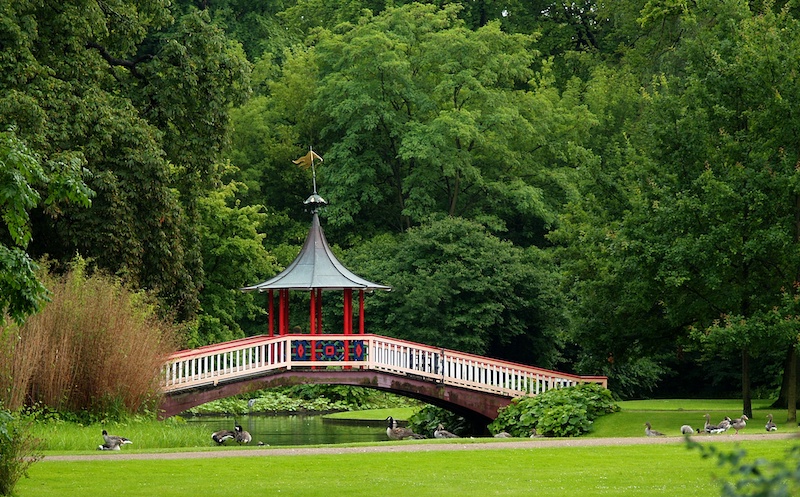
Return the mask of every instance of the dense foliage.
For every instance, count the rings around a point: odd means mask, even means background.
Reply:
[[[438,425],[442,424],[446,431],[457,435],[461,437],[470,435],[472,427],[469,424],[463,417],[445,409],[430,404],[426,404],[409,418],[408,422],[408,426],[414,433],[421,434],[429,438],[434,438],[434,431],[438,429]]]
[[[311,413],[392,408],[417,405],[417,402],[410,399],[365,388],[344,386],[311,384],[305,384],[254,392],[209,402],[188,410],[187,414],[200,415],[235,415],[293,413]]]
[[[651,395],[655,391],[693,395],[741,393],[746,413],[754,391],[781,398],[794,416],[800,301],[800,149],[796,141],[800,26],[796,3],[767,1],[494,1],[454,2],[183,0],[66,0],[57,4],[25,0],[0,3],[0,179],[0,203],[5,229],[0,236],[0,306],[20,324],[47,299],[32,262],[47,254],[62,273],[76,253],[134,288],[156,295],[160,314],[179,320],[187,331],[184,347],[260,333],[265,325],[266,299],[237,289],[270,278],[294,259],[311,220],[303,201],[312,189],[311,171],[291,164],[311,146],[325,158],[315,173],[319,192],[330,204],[319,213],[336,254],[357,274],[393,286],[394,292],[367,297],[368,331],[580,373],[609,375],[611,388],[623,396]],[[290,326],[307,324],[307,295],[293,294]],[[330,330],[341,325],[341,301],[326,296],[325,320]]]
[[[595,383],[588,383],[559,389],[552,389],[533,397],[522,397],[514,399],[511,404],[501,410],[497,418],[488,427],[494,434],[503,431],[517,437],[527,437],[534,434],[550,437],[572,437],[581,435],[590,431],[592,422],[602,415],[618,411],[619,407],[614,402],[610,391]]]

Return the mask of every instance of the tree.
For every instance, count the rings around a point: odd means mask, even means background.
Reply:
[[[199,242],[196,198],[217,186],[227,144],[229,106],[247,96],[249,66],[240,47],[230,41],[201,14],[193,11],[175,21],[166,3],[157,0],[100,2],[72,0],[57,5],[25,1],[3,4],[0,36],[10,44],[8,54],[0,60],[0,125],[17,124],[19,135],[46,161],[80,161],[92,174],[87,183],[97,193],[91,209],[85,210],[66,206],[55,215],[38,209],[31,214],[33,241],[28,250],[35,256],[46,254],[65,264],[77,251],[103,268],[124,277],[132,286],[150,289],[159,295],[165,311],[180,319],[191,319],[198,308],[198,297],[204,278]]]
[[[390,229],[400,233],[434,212],[480,220],[499,232],[513,224],[516,233],[526,233],[525,244],[541,242],[543,232],[554,222],[556,206],[565,198],[564,181],[570,170],[591,155],[578,144],[594,123],[581,104],[554,89],[548,62],[538,58],[530,36],[505,34],[495,22],[473,31],[458,20],[458,5],[438,9],[433,6],[416,4],[386,10],[380,15],[320,33],[314,49],[320,82],[310,108],[322,123],[317,149],[326,151],[326,162],[320,173],[331,206],[325,211],[333,228],[346,229],[357,221],[363,235]]]
[[[256,302],[257,293],[242,293],[239,288],[268,278],[279,272],[275,260],[263,247],[262,242],[265,236],[262,232],[267,217],[259,206],[241,206],[235,196],[238,189],[243,188],[242,184],[230,183],[223,188],[213,192],[199,201],[199,209],[202,220],[201,236],[203,261],[206,272],[205,287],[200,297],[201,309],[196,337],[189,340],[189,346],[197,346],[239,338],[253,330],[243,328],[243,324],[256,322],[262,328],[266,311]]]
[[[22,324],[27,316],[38,311],[47,298],[47,290],[36,275],[38,267],[26,250],[32,238],[29,212],[39,206],[49,212],[57,213],[64,204],[71,203],[85,207],[90,205],[90,198],[93,193],[82,180],[87,172],[76,158],[69,162],[42,162],[16,134],[12,128],[0,134],[0,211],[6,229],[0,236],[0,325],[5,321],[5,316],[11,316],[18,324]]]
[[[622,217],[603,223],[604,241],[597,238],[601,263],[625,283],[611,286],[638,303],[639,312],[632,313],[621,324],[639,332],[633,344],[656,344],[658,337],[670,347],[689,346],[689,338],[697,338],[707,353],[741,357],[743,411],[750,415],[750,360],[772,349],[793,350],[797,339],[796,312],[790,304],[797,276],[798,162],[800,150],[790,137],[798,123],[788,104],[800,88],[787,60],[797,60],[798,25],[787,10],[751,15],[746,1],[723,6],[709,4],[682,18],[686,32],[679,48],[680,72],[659,78],[646,95],[648,102],[643,119],[631,129],[632,144],[638,152],[619,175],[629,204]],[[638,308],[617,300],[628,311]],[[648,351],[653,358],[661,347]],[[613,281],[603,276],[601,285]]]
[[[371,296],[365,303],[371,328],[380,333],[447,348],[551,367],[557,363],[561,344],[562,302],[557,289],[557,274],[545,255],[536,248],[522,249],[489,234],[483,226],[461,218],[438,216],[402,235],[382,235],[347,253],[348,264],[370,279],[392,286],[392,291]]]

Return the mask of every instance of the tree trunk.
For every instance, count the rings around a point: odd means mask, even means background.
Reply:
[[[797,420],[796,412],[797,408],[797,352],[795,347],[793,346],[790,353],[787,392],[787,422],[795,423]]]
[[[750,418],[753,416],[752,409],[752,404],[750,386],[750,359],[748,350],[743,348],[742,353],[742,390],[743,410],[743,414]]]
[[[794,399],[792,411],[796,412],[797,400],[800,395],[800,385],[798,385],[796,374],[797,368],[798,355],[794,348],[788,348],[786,356],[782,384],[778,399],[769,406],[774,409],[789,409],[790,404],[789,400],[792,396]],[[791,418],[791,413],[788,414]]]

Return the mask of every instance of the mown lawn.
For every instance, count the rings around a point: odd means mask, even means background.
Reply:
[[[16,490],[19,497],[83,496],[87,495],[176,496],[288,495],[328,497],[332,495],[363,496],[455,495],[464,496],[664,496],[715,496],[720,494],[717,477],[729,478],[728,471],[682,444],[630,446],[574,447],[439,452],[424,451],[424,443],[417,452],[387,453],[346,453],[334,455],[277,455],[227,458],[129,461],[108,454],[107,460],[74,462],[42,461],[31,467],[31,478],[20,481]],[[753,457],[780,458],[795,441],[777,440],[751,441],[740,444]],[[737,444],[721,441],[717,446],[732,450]]]
[[[105,460],[69,462],[46,459],[32,466],[29,479],[22,479],[17,487],[17,497],[79,496],[107,493],[142,496],[230,495],[357,496],[457,495],[461,496],[522,495],[570,496],[623,495],[720,496],[720,479],[731,479],[728,472],[683,443],[627,446],[607,445],[592,447],[545,447],[518,449],[476,449],[444,452],[429,450],[431,443],[477,444],[490,439],[453,441],[385,442],[377,445],[417,444],[419,452],[377,453],[357,452],[359,446],[376,444],[351,444],[357,451],[335,455],[289,455],[274,448],[277,455],[205,459],[123,460],[115,453],[104,453]],[[702,425],[704,413],[710,413],[713,421],[740,413],[740,401],[693,401],[671,400],[621,402],[622,411],[598,419],[588,437],[644,437],[644,421],[678,439],[680,424]],[[141,443],[125,447],[123,453],[225,451],[233,448],[208,447],[207,434],[177,420],[165,422],[141,421],[112,425],[109,429],[120,429]],[[99,454],[86,448],[98,443],[101,425],[39,424],[35,430],[50,442],[46,456],[61,454]],[[701,437],[726,451],[744,448],[750,458],[784,459],[788,449],[800,443],[797,438],[744,442],[729,434]],[[795,423],[785,424],[785,411],[770,411],[766,402],[756,402],[754,416],[744,433],[764,433],[765,414],[773,412],[781,433],[799,431]],[[358,419],[381,420],[390,415],[402,420],[412,413],[394,409],[388,411],[341,414]]]

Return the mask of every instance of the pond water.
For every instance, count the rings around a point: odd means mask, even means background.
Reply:
[[[319,415],[284,415],[276,416],[260,415],[256,416],[217,417],[205,416],[187,418],[187,422],[201,424],[208,429],[209,439],[213,432],[224,429],[232,429],[237,422],[251,434],[253,446],[260,441],[267,445],[273,446],[329,444],[382,441],[386,440],[386,427],[384,421],[378,421],[367,424],[352,424],[325,420]]]

